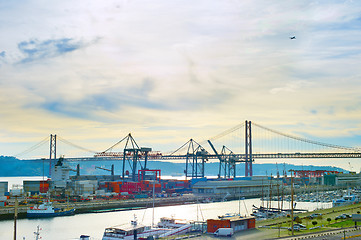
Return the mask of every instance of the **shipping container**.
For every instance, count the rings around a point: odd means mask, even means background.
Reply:
[[[138,194],[133,196],[136,198],[148,198],[148,195],[146,194]]]

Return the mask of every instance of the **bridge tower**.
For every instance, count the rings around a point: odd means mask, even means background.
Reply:
[[[251,125],[251,121],[247,121],[246,119],[245,124],[245,176],[253,176],[252,163],[253,159],[252,154],[252,140]]]
[[[56,135],[52,135],[51,133],[50,138],[50,148],[49,165],[49,177],[51,177],[52,161],[52,159],[56,160]]]

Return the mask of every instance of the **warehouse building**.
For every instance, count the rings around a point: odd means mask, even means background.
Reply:
[[[341,186],[350,186],[348,187],[355,186],[353,187],[361,186],[361,174],[359,173],[349,172],[351,173],[344,173],[334,174],[324,175],[322,181],[322,185]]]
[[[253,217],[247,217],[234,216],[230,217],[223,217],[219,219],[208,219],[207,222],[207,232],[210,233],[214,233],[217,229],[222,228],[232,228],[234,232],[244,231],[243,230],[255,228],[255,218]]]
[[[4,196],[6,192],[7,193],[8,191],[8,182],[0,182],[0,196]]]
[[[222,198],[250,197],[259,195],[262,192],[266,193],[271,191],[275,193],[282,187],[282,180],[275,178],[263,176],[253,176],[251,177],[247,177],[231,179],[227,180],[211,179],[196,179],[197,182],[193,182],[192,187],[193,194],[200,196],[206,196]]]

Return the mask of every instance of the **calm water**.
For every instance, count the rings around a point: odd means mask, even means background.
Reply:
[[[152,221],[152,214],[153,210],[150,207],[149,209],[115,212],[82,214],[71,216],[48,219],[19,219],[17,225],[17,239],[23,240],[25,236],[25,240],[35,239],[33,233],[38,225],[42,228],[41,235],[43,240],[63,240],[78,239],[81,234],[85,234],[89,235],[95,239],[101,239],[103,233],[105,228],[111,226],[125,224],[129,223],[136,215],[138,221],[146,225],[151,225]],[[177,219],[196,220],[204,220],[217,217],[226,213],[236,213],[240,212],[243,215],[248,215],[251,213],[253,204],[257,206],[261,203],[259,199],[245,199],[247,200],[197,204],[193,204],[178,206],[156,207],[154,210],[154,222],[157,223],[161,217],[173,217]],[[13,220],[0,221],[0,239],[13,239]],[[313,210],[316,208],[327,208],[331,207],[332,203],[305,203],[299,202],[296,207],[309,210]],[[284,208],[289,208],[289,202],[284,202]],[[278,207],[277,202],[273,202],[272,207]],[[12,181],[17,183],[18,179]]]

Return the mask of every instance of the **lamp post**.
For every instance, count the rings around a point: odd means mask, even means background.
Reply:
[[[17,230],[17,225],[18,209],[18,197],[22,196],[22,189],[18,188],[17,188],[11,190],[11,196],[14,197],[15,197],[14,212],[14,231],[13,240],[16,240]]]

